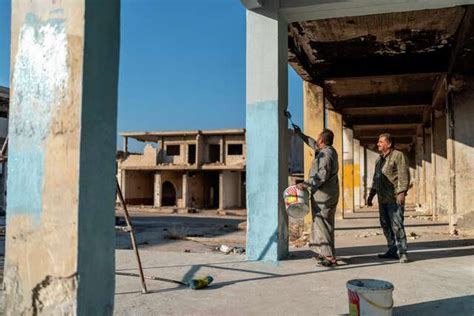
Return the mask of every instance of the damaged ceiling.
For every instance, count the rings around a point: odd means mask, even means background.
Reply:
[[[289,63],[303,79],[324,87],[325,95],[333,109],[342,113],[346,125],[353,126],[355,137],[376,137],[382,131],[392,131],[399,136],[399,140],[409,144],[413,142],[422,125],[429,123],[429,117],[435,83],[443,78],[453,66],[453,57],[458,57],[464,64],[462,71],[469,72],[474,69],[470,62],[472,58],[471,47],[474,41],[472,6],[460,6],[451,8],[339,18],[291,23],[289,27]]]

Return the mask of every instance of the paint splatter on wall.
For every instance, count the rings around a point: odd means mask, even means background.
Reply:
[[[11,107],[9,134],[9,169],[10,175],[8,179],[9,193],[7,203],[9,215],[22,214],[31,214],[39,221],[42,207],[42,191],[44,176],[44,164],[45,144],[50,132],[50,126],[52,119],[64,102],[69,78],[68,61],[68,46],[65,19],[50,19],[42,22],[35,14],[28,14],[20,30],[18,42],[18,48],[15,59],[12,82],[13,93]]]

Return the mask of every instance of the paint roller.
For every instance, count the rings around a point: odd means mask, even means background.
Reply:
[[[166,282],[185,286],[189,287],[191,289],[196,290],[204,288],[208,286],[213,282],[213,278],[212,276],[208,276],[196,279],[192,279],[187,282],[180,281],[176,280],[153,276],[146,276],[145,274],[144,278],[147,279]],[[117,275],[127,276],[140,277],[140,275],[135,273],[120,272],[116,272]]]
[[[291,114],[287,109],[284,113],[285,117],[287,117],[291,124],[294,130],[301,130],[298,125],[296,125],[292,120],[292,116]]]

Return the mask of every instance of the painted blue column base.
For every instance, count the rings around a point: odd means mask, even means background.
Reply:
[[[281,173],[286,171],[287,165],[280,165],[280,144],[283,140],[281,136],[280,125],[280,117],[278,101],[268,101],[255,103],[247,105],[246,119],[247,125],[246,139],[247,143],[247,195],[248,221],[246,254],[249,260],[277,261],[287,256],[288,248],[287,227],[281,225],[288,225],[283,208],[283,201],[281,195]]]

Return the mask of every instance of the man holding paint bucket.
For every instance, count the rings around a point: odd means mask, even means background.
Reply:
[[[405,155],[401,152],[394,149],[394,141],[392,135],[385,133],[379,136],[377,145],[380,155],[376,163],[372,187],[367,202],[367,206],[372,206],[372,200],[377,194],[379,207],[380,223],[387,241],[388,251],[378,255],[379,258],[392,259],[398,259],[403,263],[408,262],[407,251],[407,241],[404,226],[404,211],[405,197],[408,190],[410,181],[409,166]]]
[[[315,150],[315,158],[313,159],[308,179],[298,185],[298,189],[310,189],[311,193],[311,206],[313,214],[312,237],[312,242],[318,255],[317,259],[319,264],[326,266],[332,266],[337,264],[334,243],[334,232],[336,208],[339,197],[338,170],[338,154],[332,146],[334,137],[333,131],[325,128],[318,136],[316,140],[302,133],[301,129],[297,126],[292,124],[296,134],[300,136],[306,144]]]

